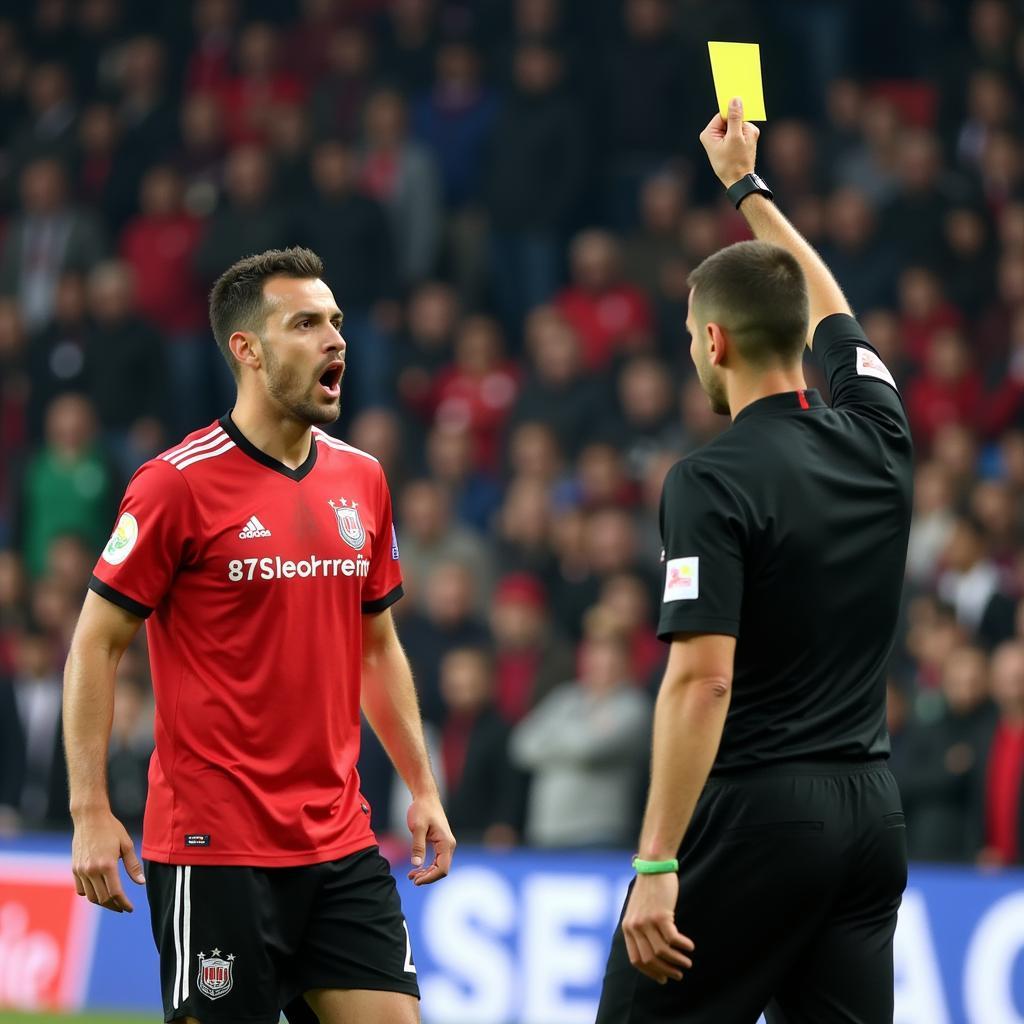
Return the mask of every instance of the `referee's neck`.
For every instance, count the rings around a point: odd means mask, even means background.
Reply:
[[[747,370],[725,371],[725,384],[730,416],[734,420],[744,408],[758,400],[776,394],[806,390],[807,386],[805,381],[801,363],[792,367],[761,370]]]

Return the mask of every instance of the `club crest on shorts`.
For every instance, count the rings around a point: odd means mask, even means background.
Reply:
[[[228,954],[226,958],[222,957],[220,949],[214,948],[210,956],[206,956],[202,951],[197,954],[199,961],[199,970],[196,981],[196,985],[200,992],[212,1000],[218,999],[228,994],[233,986],[233,967],[235,958],[234,954]]]
[[[360,518],[356,502],[341,498],[338,505],[332,500],[327,501],[335,513],[340,536],[348,545],[357,550],[361,549],[365,542],[365,530]]]

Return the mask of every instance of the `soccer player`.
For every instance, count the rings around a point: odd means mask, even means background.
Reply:
[[[672,468],[665,482],[661,514],[666,576],[658,633],[672,645],[655,712],[651,784],[630,893],[609,956],[598,1024],[754,1024],[763,1009],[770,1024],[882,1024],[893,1017],[893,936],[907,870],[904,819],[896,784],[886,765],[885,667],[896,628],[911,516],[912,446],[906,416],[891,375],[864,335],[827,267],[772,203],[769,188],[754,173],[758,129],[743,120],[741,103],[732,100],[727,121],[716,115],[701,136],[712,165],[757,238],[714,253],[693,272],[687,323],[696,370],[715,410],[732,416],[732,428]],[[812,344],[829,382],[831,406],[805,385],[801,363],[805,343]]]
[[[127,488],[115,529],[96,567],[66,665],[64,719],[74,831],[72,865],[78,894],[115,912],[133,910],[118,878],[118,857],[136,883],[145,881],[159,957],[166,1021],[276,1023],[284,1006],[290,1019],[342,1024],[367,1021],[418,1022],[416,971],[396,887],[376,844],[356,770],[361,706],[414,797],[408,813],[415,885],[429,884],[447,875],[455,846],[428,761],[411,674],[388,609],[403,593],[387,482],[378,461],[319,429],[338,418],[345,355],[341,315],[315,253],[298,247],[248,257],[227,270],[212,289],[210,309],[213,333],[237,380],[237,400],[231,412],[140,467]],[[127,832],[109,809],[105,772],[116,666],[142,621],[146,619],[156,706],[155,741],[142,843],[145,877]]]

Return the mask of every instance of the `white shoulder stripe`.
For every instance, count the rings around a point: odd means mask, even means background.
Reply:
[[[336,450],[342,451],[361,456],[375,462],[379,461],[372,455],[326,434],[315,431],[315,436],[317,440]]]
[[[174,465],[183,460],[191,457],[201,452],[209,450],[223,444],[227,438],[222,430],[218,435],[202,444],[199,444],[189,450],[173,455],[166,460]]]
[[[210,451],[187,458],[177,464],[177,469],[182,470],[195,463],[221,455],[236,446],[234,441],[229,441],[223,446]]]
[[[219,434],[223,434],[223,428],[218,424],[212,431],[184,445],[166,452],[162,457],[165,461],[172,461],[172,457],[177,456],[213,438]]]

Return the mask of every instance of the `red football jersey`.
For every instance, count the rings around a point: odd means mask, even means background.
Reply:
[[[402,595],[399,556],[387,483],[378,460],[314,428],[309,458],[294,471],[250,444],[227,415],[141,467],[128,485],[115,530],[95,569],[91,586],[99,595],[148,620],[147,629],[156,704],[155,748],[150,767],[142,852],[151,861],[180,864],[291,866],[328,861],[375,843],[355,766],[359,752],[362,614],[382,612]]]

